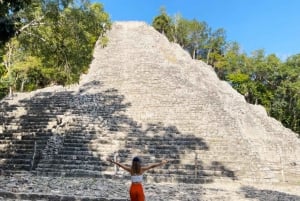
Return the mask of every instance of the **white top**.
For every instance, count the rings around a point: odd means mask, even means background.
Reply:
[[[134,183],[141,183],[143,180],[143,175],[132,175],[131,177],[131,181]]]

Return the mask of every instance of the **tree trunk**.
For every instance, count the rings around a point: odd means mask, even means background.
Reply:
[[[26,79],[23,79],[21,83],[20,91],[23,92],[24,90],[24,86],[26,82]]]
[[[196,49],[193,49],[193,52],[192,59],[195,59],[196,55]]]
[[[209,49],[207,55],[206,59],[206,63],[209,64],[209,61],[211,49]]]
[[[13,90],[11,85],[9,88],[9,97],[12,98],[13,96]]]

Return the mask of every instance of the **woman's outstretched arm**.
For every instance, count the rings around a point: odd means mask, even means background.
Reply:
[[[108,158],[107,161],[108,161],[117,165],[130,173],[131,173],[131,167],[124,165],[120,163],[114,161]]]
[[[143,172],[156,167],[161,166],[167,163],[169,161],[166,160],[161,161],[160,163],[156,163],[148,166],[142,167],[142,170]]]

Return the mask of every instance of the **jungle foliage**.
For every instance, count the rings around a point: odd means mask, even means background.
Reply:
[[[108,15],[101,4],[97,3],[91,3],[87,0],[76,1],[74,0],[32,0],[30,1],[15,1],[15,5],[10,2],[0,13],[8,13],[2,17],[0,21],[5,21],[5,18],[11,18],[10,24],[13,24],[14,29],[9,31],[5,38],[1,38],[2,44],[0,51],[1,58],[0,73],[0,96],[4,96],[12,90],[19,91],[29,91],[47,86],[53,84],[65,85],[78,82],[81,74],[87,72],[92,57],[94,46],[99,37],[102,42],[108,41],[103,34],[111,27],[111,22]],[[15,10],[13,5],[17,6],[18,3],[23,3]]]
[[[282,122],[282,124],[296,132],[300,135],[300,54],[293,55],[282,61],[274,54],[266,55],[263,49],[254,51],[249,55],[243,52],[237,42],[230,42],[226,41],[226,34],[224,29],[212,30],[206,22],[201,22],[195,19],[191,20],[185,19],[179,13],[173,17],[168,15],[165,9],[161,9],[159,15],[154,18],[152,25],[155,29],[163,34],[172,42],[176,42],[189,52],[193,59],[201,59],[213,67],[220,79],[229,82],[231,86],[244,96],[247,102],[254,104],[259,104],[264,106],[269,115]]]

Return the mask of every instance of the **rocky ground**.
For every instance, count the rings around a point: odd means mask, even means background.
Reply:
[[[82,201],[103,201],[107,200],[112,201],[123,201],[128,200],[128,192],[130,184],[128,180],[117,178],[112,179],[92,178],[74,178],[52,177],[40,177],[29,174],[21,174],[12,176],[0,176],[0,200],[24,200],[36,200],[43,201],[47,200]],[[147,200],[150,201],[168,200],[177,201],[219,201],[223,200],[238,201],[244,200],[269,201],[300,201],[300,185],[284,184],[253,184],[237,181],[227,181],[218,181],[207,184],[185,184],[181,183],[177,184],[165,183],[144,183],[144,187]]]

